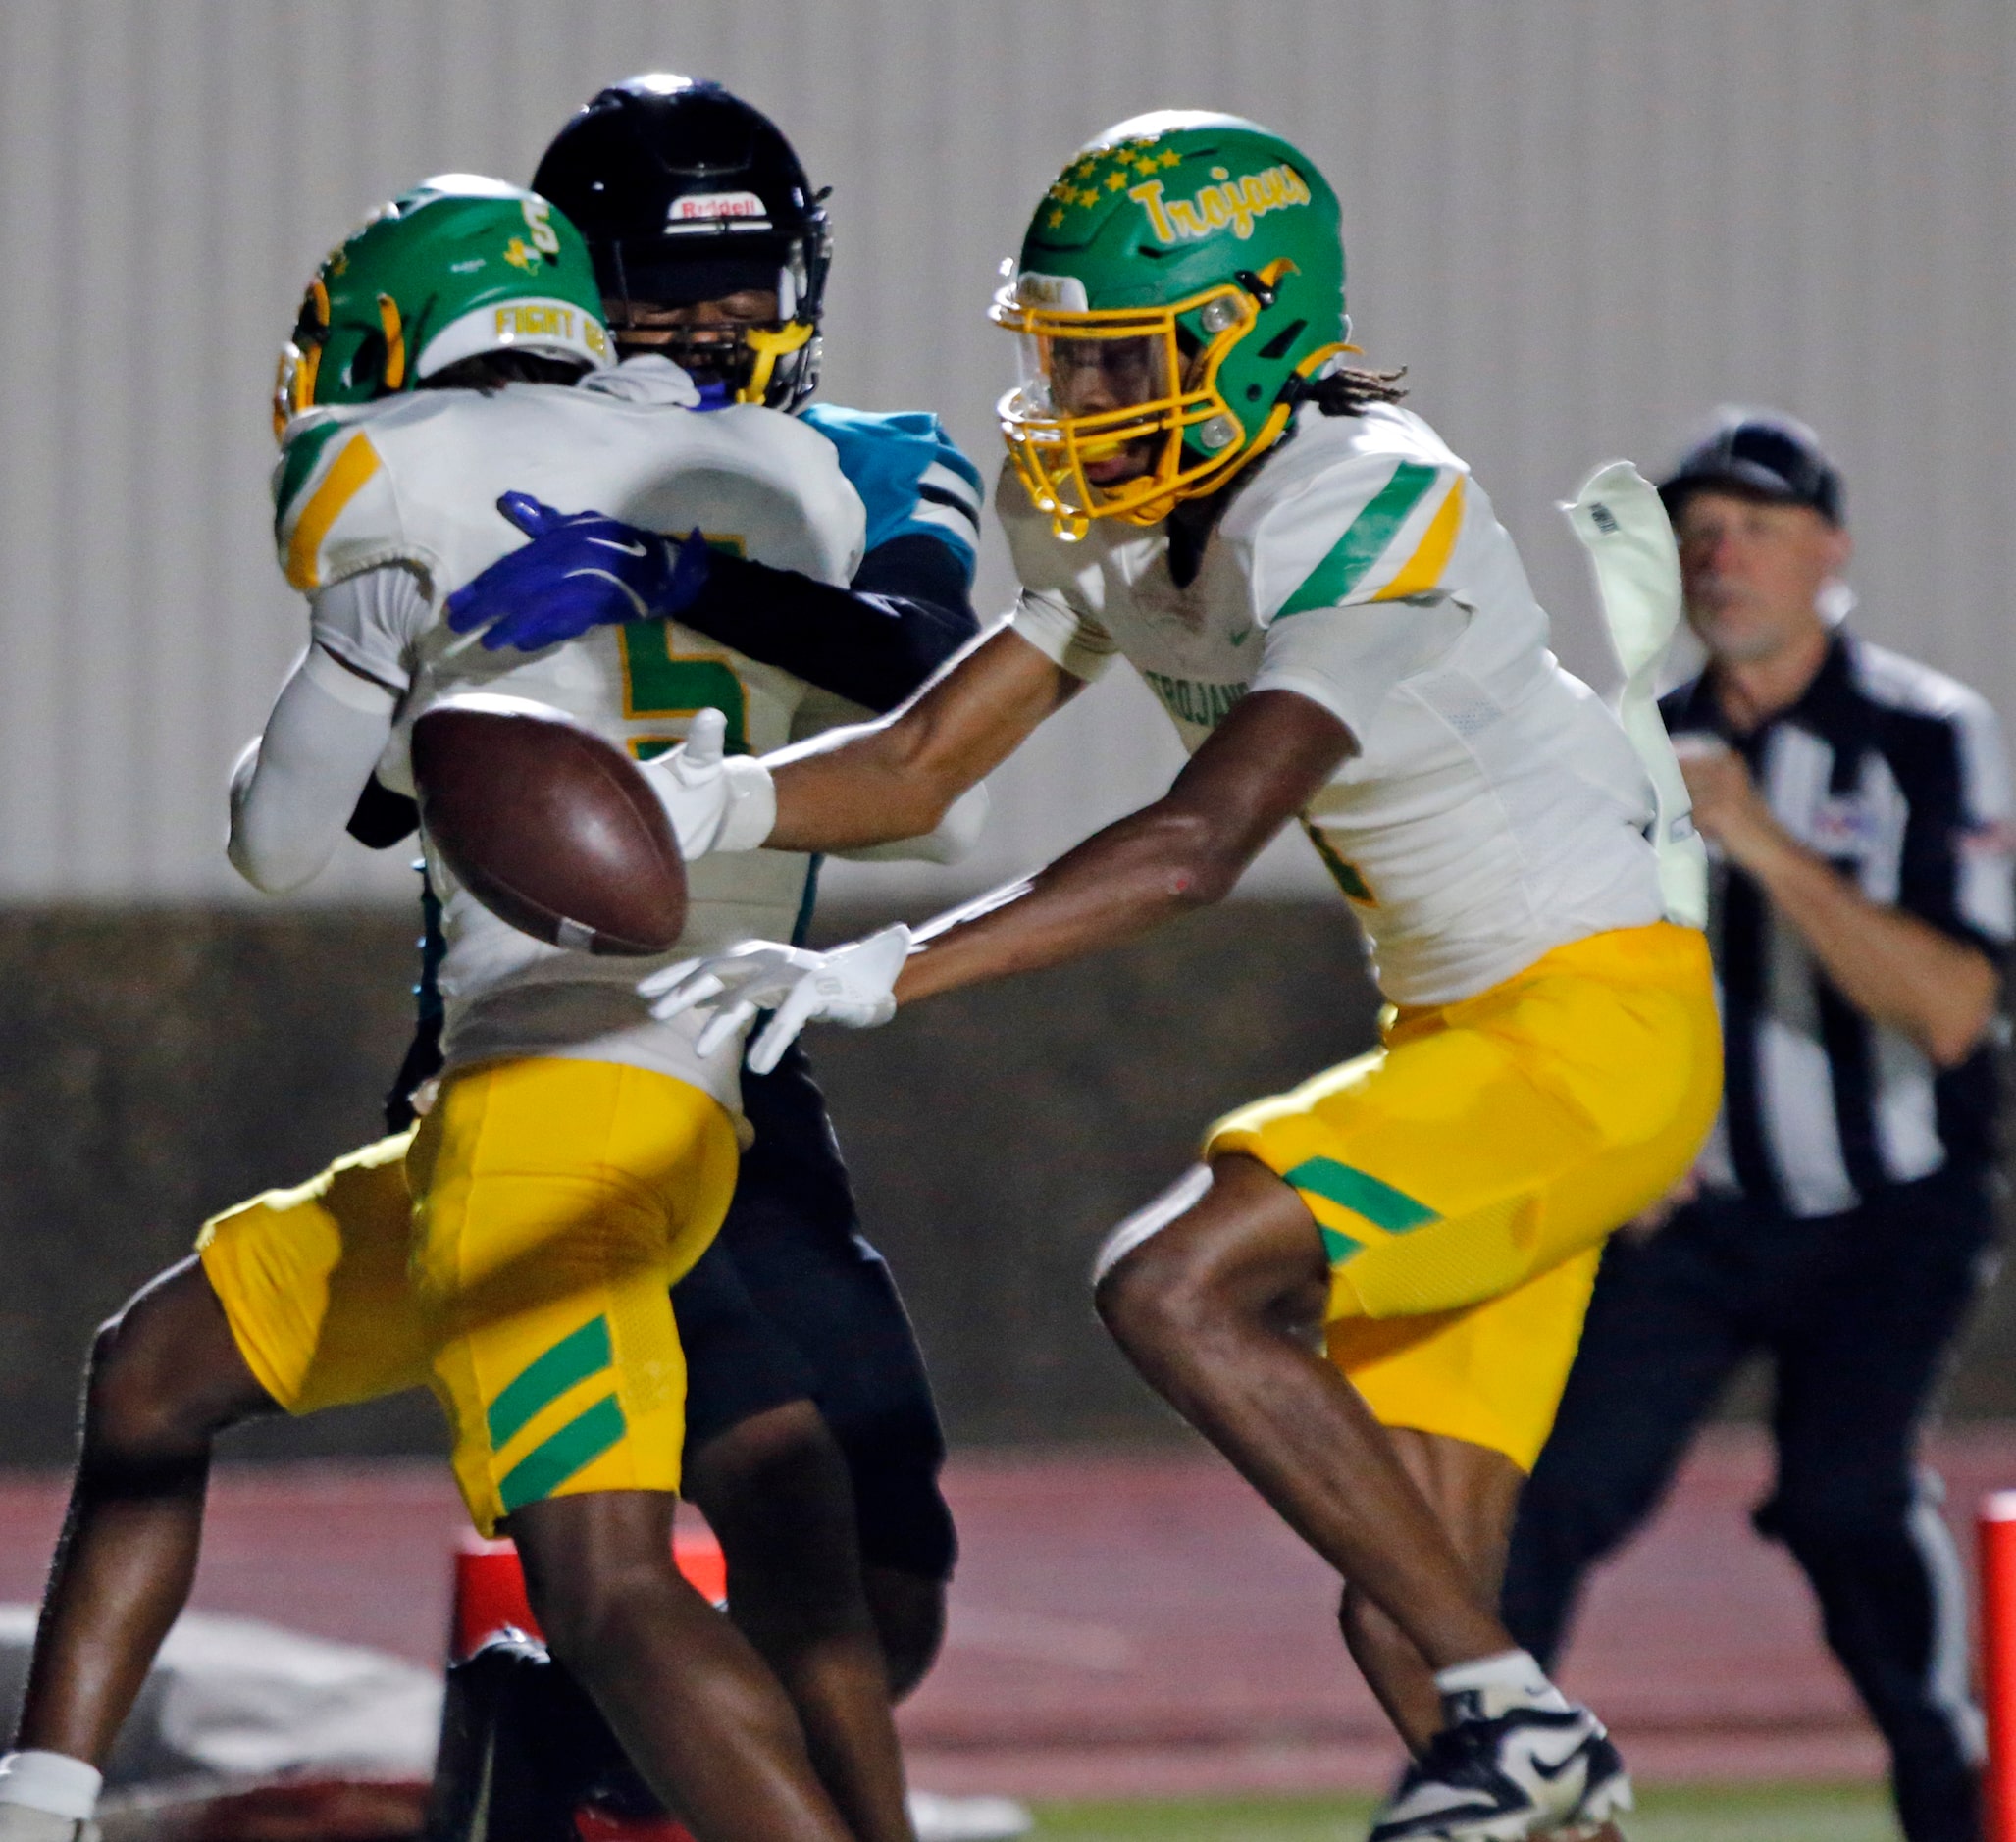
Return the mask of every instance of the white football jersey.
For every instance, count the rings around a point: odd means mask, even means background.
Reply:
[[[1213,530],[1194,579],[1179,587],[1169,569],[1167,529],[1095,520],[1082,541],[1062,542],[1008,470],[996,496],[1023,588],[1013,627],[1069,672],[1090,679],[1120,653],[1141,673],[1193,751],[1247,691],[1284,688],[1313,698],[1348,725],[1360,747],[1307,809],[1308,834],[1370,937],[1381,991],[1400,1005],[1443,1004],[1481,992],[1570,940],[1661,919],[1648,776],[1613,715],[1547,650],[1548,629],[1513,544],[1466,466],[1417,415],[1384,405],[1338,418],[1305,405],[1282,444],[1257,464]]]
[[[843,587],[859,564],[865,515],[827,439],[780,413],[750,405],[702,414],[583,387],[513,384],[493,392],[425,391],[301,418],[291,428],[275,485],[277,540],[289,582],[310,597],[316,641],[401,699],[382,777],[402,791],[412,790],[405,746],[414,718],[453,692],[479,689],[551,705],[641,759],[674,745],[704,707],[726,713],[730,750],[762,753],[868,712],[669,621],[608,626],[541,652],[489,651],[445,626],[444,598],[526,538],[495,509],[500,493],[523,490],[565,512],[594,510],[670,535],[699,528],[714,544]],[[750,937],[790,938],[808,894],[809,860],[801,854],[759,851],[706,857],[689,868],[691,914],[679,945],[659,961],[594,956],[550,947],[505,924],[461,888],[429,841],[423,841],[448,947],[440,973],[447,1065],[511,1056],[559,1055],[636,1063],[696,1083],[739,1111],[739,1042],[700,1059],[693,1045],[699,1021],[653,1022],[635,986],[654,965],[720,949]]]

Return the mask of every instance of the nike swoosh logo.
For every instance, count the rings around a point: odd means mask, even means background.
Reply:
[[[1230,644],[1235,647],[1242,646],[1252,634],[1254,629],[1250,624],[1227,636]]]
[[[630,602],[634,610],[633,619],[646,620],[653,618],[647,605],[636,590],[619,577],[599,569],[578,569],[566,573],[562,580],[568,581],[580,579],[602,580],[611,584],[623,593]]]
[[[1560,1778],[1573,1766],[1579,1763],[1586,1765],[1584,1748],[1578,1745],[1573,1752],[1551,1765],[1535,1754],[1528,1752],[1528,1764],[1544,1779],[1551,1782]]]
[[[589,539],[592,543],[627,554],[642,557],[648,554],[646,546],[638,542],[621,542],[605,537],[594,537]]]

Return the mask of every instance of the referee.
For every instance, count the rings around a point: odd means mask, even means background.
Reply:
[[[1551,1667],[1585,1570],[1645,1519],[1732,1369],[1760,1350],[1775,1361],[1778,1480],[1755,1525],[1789,1548],[1819,1596],[1828,1639],[1889,1745],[1896,1809],[1909,1842],[1977,1842],[1980,1719],[1969,1699],[1963,1585],[1933,1475],[1914,1463],[1918,1429],[1946,1352],[1976,1292],[1993,1235],[1995,1077],[1989,1041],[2012,918],[2010,793],[1995,717],[1979,694],[1929,668],[1864,641],[1831,618],[1849,551],[1839,480],[1809,430],[1783,416],[1729,413],[1661,488],[1679,542],[1688,620],[1709,654],[1704,673],[1663,700],[1718,874],[1710,935],[1725,1002],[1725,1111],[1672,1218],[1628,1229],[1607,1251],[1555,1429],[1529,1482],[1510,1551],[1503,1612],[1514,1635]]]

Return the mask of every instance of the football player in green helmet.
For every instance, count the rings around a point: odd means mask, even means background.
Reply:
[[[1064,534],[1078,537],[1097,516],[1152,526],[1182,500],[1215,492],[1278,439],[1315,377],[1349,348],[1338,202],[1319,173],[1276,135],[1229,118],[1163,116],[1152,132],[1101,139],[1070,164],[1045,196],[991,318],[1021,336],[1023,382],[1000,403],[1003,432],[1030,500]]]
[[[656,1802],[677,1808],[701,1842],[858,1842],[908,1835],[897,1772],[879,1831],[848,1819],[819,1776],[794,1704],[754,1644],[679,1575],[669,1549],[686,1428],[686,1364],[670,1295],[721,1224],[737,1179],[741,1047],[655,1024],[634,991],[640,962],[559,950],[515,930],[461,885],[422,830],[442,927],[443,1055],[424,1121],[206,1223],[194,1254],[157,1277],[103,1330],[90,1355],[79,1473],[45,1603],[14,1751],[0,1758],[0,1842],[91,1842],[102,1768],[192,1581],[214,1437],[255,1413],[305,1413],[429,1385],[448,1414],[463,1500],[483,1533],[508,1527],[547,1642],[620,1736]],[[866,515],[826,435],[759,405],[691,415],[692,382],[668,364],[625,378],[613,371],[592,263],[575,229],[536,193],[461,175],[425,183],[378,212],[318,268],[282,367],[283,456],[273,478],[276,551],[302,605],[307,643],[231,783],[230,859],[261,890],[296,889],[327,863],[381,762],[412,793],[404,742],[417,716],[469,689],[500,688],[563,714],[637,760],[646,786],[685,769],[684,736],[721,751],[731,691],[738,738],[767,749],[863,711],[798,673],[722,644],[698,647],[663,617],[601,628],[532,654],[471,647],[446,627],[448,597],[523,541],[500,504],[514,490],[613,504],[663,537],[703,525],[751,566],[840,594],[861,561]],[[802,904],[808,865],[775,856],[695,864],[683,955],[743,938],[752,911],[787,931]],[[488,1770],[448,1815],[491,1835],[536,1816]],[[856,1700],[887,1725],[887,1693],[876,1680]],[[871,1633],[859,1632],[858,1670],[880,1672]]]
[[[428,384],[452,385],[471,361],[484,361],[488,378],[565,383],[614,362],[591,257],[579,231],[540,195],[480,175],[438,176],[378,209],[324,260],[306,289],[292,336],[283,345],[274,400],[275,436],[282,439],[293,418],[316,406],[362,404]]]
[[[1718,1104],[1717,1018],[1701,925],[1702,870],[1676,763],[1637,676],[1623,723],[1558,665],[1516,550],[1468,466],[1397,398],[1396,375],[1349,367],[1338,205],[1303,152],[1251,121],[1173,111],[1124,122],[1081,149],[1039,204],[992,317],[1021,340],[1021,379],[999,412],[1010,459],[995,499],[1023,588],[1010,620],[880,727],[773,757],[773,849],[853,845],[917,830],[1121,653],[1164,705],[1192,758],[1165,795],[1023,880],[933,922],[821,953],[754,945],[647,983],[666,1010],[702,1007],[725,1029],[773,1011],[750,1057],[758,1069],[810,1017],[869,1026],[914,998],[1097,950],[1224,895],[1284,825],[1300,822],[1369,939],[1389,1010],[1380,1049],[1212,1126],[1196,1167],[1112,1234],[1097,1269],[1098,1309],[1142,1375],[1218,1447],[1342,1577],[1344,1637],[1414,1756],[1372,1831],[1376,1841],[1498,1842],[1562,1830],[1596,1836],[1629,1801],[1628,1778],[1600,1722],[1564,1699],[1495,1616],[1496,1584],[1514,1506],[1560,1400],[1603,1239],[1688,1169]],[[1623,464],[1595,477],[1577,513],[1615,633],[1650,658],[1678,620],[1678,572],[1657,495]],[[686,794],[701,806],[728,796],[693,780]]]

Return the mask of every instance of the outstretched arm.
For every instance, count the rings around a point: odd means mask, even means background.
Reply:
[[[846,850],[933,833],[955,800],[998,767],[1034,729],[1078,690],[1079,682],[1011,631],[1003,630],[982,642],[893,717],[877,725],[835,731],[762,758],[772,774],[777,817],[763,844],[784,850]]]
[[[1058,962],[1129,940],[1181,913],[1219,901],[1282,825],[1302,810],[1357,747],[1348,729],[1326,709],[1290,691],[1261,691],[1243,699],[1200,749],[1162,799],[1109,826],[1032,878],[939,918],[922,930],[894,990],[899,1001]]]
[[[1041,872],[942,916],[915,935],[901,925],[824,954],[759,941],[652,975],[640,987],[662,1019],[700,1004],[714,1013],[698,1042],[703,1052],[766,1008],[773,1013],[750,1052],[749,1067],[766,1073],[802,1027],[816,1016],[860,1027],[887,1021],[901,1000],[1054,963],[1126,941],[1177,914],[1219,900],[1286,820],[1303,809],[1357,745],[1342,720],[1295,691],[1266,690],[1248,694],[1204,744],[1163,798],[1107,828]]]

